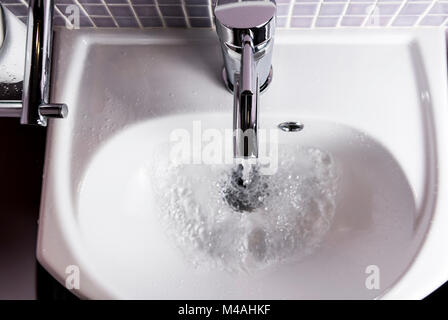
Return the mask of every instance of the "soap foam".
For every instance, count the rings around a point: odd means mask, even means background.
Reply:
[[[160,149],[153,162],[154,194],[160,207],[161,217],[168,233],[189,260],[196,265],[215,267],[231,271],[250,271],[265,268],[274,264],[300,259],[309,254],[317,247],[330,227],[335,210],[335,202],[337,187],[337,171],[332,155],[317,148],[279,145],[279,168],[275,175],[259,176],[257,196],[254,201],[259,201],[250,212],[238,210],[231,206],[226,196],[232,188],[232,165],[177,165],[170,163],[167,150]],[[242,190],[232,190],[233,196]]]

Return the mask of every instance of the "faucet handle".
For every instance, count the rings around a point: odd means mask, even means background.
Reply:
[[[255,48],[266,43],[268,41],[273,38],[275,29],[276,17],[276,5],[274,1],[250,1],[234,2],[221,4],[219,0],[214,9],[215,23],[217,32],[221,41],[231,48],[241,48],[243,44],[243,37],[247,35],[251,36]]]
[[[223,72],[223,76],[226,84],[230,91],[234,91],[235,81],[235,74],[241,73],[242,58],[247,39],[250,38],[253,57],[250,58],[254,61],[250,65],[256,64],[256,72],[254,72],[258,77],[258,81],[261,92],[265,89],[269,83],[272,77],[271,61],[276,19],[276,5],[274,1],[245,1],[228,3],[227,0],[219,0],[214,10],[216,30],[219,38],[221,47],[223,54],[225,68]],[[243,82],[250,83],[248,80]],[[222,5],[223,1],[227,2]],[[246,49],[246,53],[250,52]]]
[[[39,106],[39,111],[42,116],[48,118],[66,118],[68,114],[68,108],[66,104],[43,104]]]

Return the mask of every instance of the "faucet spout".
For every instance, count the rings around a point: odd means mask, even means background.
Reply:
[[[219,0],[214,11],[216,28],[221,45],[224,61],[224,69],[223,74],[227,87],[234,93],[234,106],[233,127],[234,131],[233,148],[234,158],[241,158],[246,159],[259,158],[258,124],[259,93],[263,91],[271,81],[272,75],[271,61],[276,15],[276,2],[272,1],[244,1],[220,5]]]
[[[234,122],[233,126],[234,132],[234,158],[258,158],[258,138],[257,134],[258,120],[258,96],[259,92],[258,81],[258,75],[256,71],[256,63],[254,57],[254,48],[252,39],[250,35],[244,35],[242,41],[241,67],[239,73],[235,74],[234,101]]]

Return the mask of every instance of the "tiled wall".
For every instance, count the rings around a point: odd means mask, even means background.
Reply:
[[[448,0],[277,0],[277,6],[278,26],[284,28],[366,27],[375,27],[448,26]],[[212,10],[215,0],[55,0],[55,26],[65,26],[70,24],[73,5],[79,8],[80,17],[79,21],[80,27],[115,28],[186,27],[213,27]],[[24,21],[26,20],[27,0],[0,0],[4,5]],[[221,2],[232,2],[238,0],[218,0]]]

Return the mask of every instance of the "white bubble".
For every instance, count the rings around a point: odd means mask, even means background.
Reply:
[[[168,151],[161,147],[155,159],[151,174],[155,180],[155,192],[167,233],[185,255],[194,265],[214,267],[232,271],[251,271],[265,268],[274,264],[300,259],[309,254],[317,247],[330,227],[335,210],[337,183],[337,171],[332,155],[317,148],[308,148],[279,145],[279,157],[282,161],[276,174],[269,176],[260,176],[253,190],[236,189],[231,180],[233,167],[229,165],[171,165],[168,159]],[[250,211],[236,210],[225,197],[230,193],[252,209]],[[244,181],[246,182],[252,178],[246,175]]]

